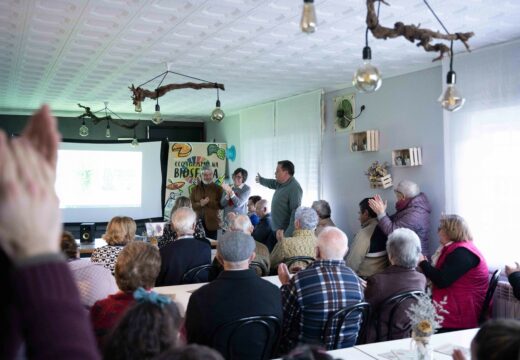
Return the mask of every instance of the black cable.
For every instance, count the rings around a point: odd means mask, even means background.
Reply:
[[[423,0],[423,1],[429,9],[440,24],[448,35],[452,35],[451,34],[447,29],[440,19],[434,11],[427,1],[428,0]]]

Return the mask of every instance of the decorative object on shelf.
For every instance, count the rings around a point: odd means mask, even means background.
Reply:
[[[225,116],[225,114],[221,108],[220,107],[221,105],[219,97],[219,88],[217,88],[217,95],[216,108],[213,110],[211,115],[210,118],[212,121],[219,122],[223,120]]]
[[[438,303],[432,300],[429,295],[417,296],[417,302],[413,303],[406,312],[410,320],[412,332],[412,340],[415,344],[417,352],[417,359],[422,360],[429,360],[433,359],[433,348],[431,347],[430,340],[435,331],[440,328],[444,318],[442,314],[448,313],[443,307],[446,303],[446,299]]]
[[[379,130],[368,130],[366,131],[351,133],[349,137],[350,143],[350,152],[373,151],[379,151]]]
[[[371,188],[381,188],[385,189],[390,187],[393,185],[391,175],[388,170],[390,165],[386,162],[382,164],[375,160],[365,173],[368,177]]]
[[[158,101],[158,98],[173,90],[188,88],[197,90],[209,88],[214,88],[222,90],[225,90],[224,84],[217,83],[175,72],[170,70],[170,65],[168,62],[166,71],[143,83],[136,88],[133,83],[129,88],[132,92],[132,98],[136,113],[142,111],[142,102],[147,98],[157,100],[156,105],[156,111],[152,119],[153,123],[158,123],[162,122],[162,117],[157,118],[157,112],[160,116],[160,109]],[[169,73],[187,78],[193,79],[198,81],[202,81],[202,83],[197,83],[191,82],[176,84],[170,84],[161,86],[166,77]],[[145,85],[159,78],[162,77],[157,87],[153,91],[141,88]],[[220,100],[216,99],[218,104],[217,108],[220,108]],[[224,116],[222,111],[222,120]]]
[[[355,102],[355,93],[345,95],[334,98],[334,102],[336,110],[335,127],[335,132],[350,131],[354,130],[355,126],[355,119],[359,118],[365,109],[365,105],[361,106],[359,114],[356,116],[354,116]]]
[[[422,165],[422,149],[419,147],[410,147],[412,148],[398,149],[392,151],[392,163],[394,167],[405,167],[418,166]]]
[[[89,130],[85,123],[85,118],[90,118],[95,126],[96,125],[105,120],[107,121],[107,126],[105,132],[105,137],[110,138],[111,136],[111,131],[110,124],[111,122],[123,128],[130,129],[134,129],[138,125],[139,121],[128,122],[124,120],[117,114],[108,108],[109,101],[104,101],[104,108],[93,112],[91,111],[90,107],[81,105],[80,103],[77,104],[79,107],[85,109],[84,113],[78,116],[79,119],[82,119],[82,124],[79,129],[80,136],[85,137],[89,135]],[[100,117],[95,114],[103,111],[105,113],[105,117]],[[112,117],[115,116],[116,118]]]
[[[301,31],[307,34],[310,34],[315,32],[317,25],[317,21],[314,4],[314,0],[304,0],[302,15],[301,19],[300,24]]]

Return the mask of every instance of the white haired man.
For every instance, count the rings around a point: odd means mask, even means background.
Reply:
[[[262,315],[270,315],[282,319],[281,295],[279,289],[269,282],[257,276],[253,270],[249,269],[249,264],[255,257],[255,244],[252,237],[242,232],[234,231],[224,233],[217,245],[217,254],[224,267],[224,271],[213,281],[195,291],[191,296],[187,307],[185,324],[188,343],[195,343],[214,347],[228,359],[226,342],[214,344],[214,333],[219,326],[234,320],[247,317]],[[236,358],[243,359],[258,359],[264,344],[266,342],[265,333],[262,329],[249,327],[237,333],[243,345],[239,348],[234,348]],[[270,359],[273,354],[268,354]]]
[[[295,229],[292,237],[283,238],[279,238],[271,254],[271,267],[275,273],[278,266],[281,263],[287,258],[297,256],[304,256],[315,257],[316,238],[314,231],[318,222],[318,216],[314,209],[306,207],[299,207],[295,213],[295,221],[294,225]],[[298,266],[299,262],[294,265]]]
[[[259,220],[258,224],[256,225],[252,234],[253,238],[257,241],[267,246],[270,253],[276,244],[276,239],[275,234],[271,226],[271,210],[269,201],[266,199],[260,199],[255,205],[255,210]]]
[[[172,222],[173,228],[177,235],[176,240],[160,248],[161,262],[161,268],[156,281],[156,286],[164,286],[181,284],[183,276],[188,270],[198,266],[211,263],[211,247],[209,242],[205,239],[202,240],[194,238],[194,233],[196,222],[196,214],[191,208],[185,207],[181,207],[174,212],[172,216]]]
[[[316,261],[307,268],[298,272],[291,279],[287,265],[281,264],[278,268],[278,275],[282,285],[281,289],[284,314],[284,320],[282,334],[281,352],[285,353],[291,350],[299,343],[317,344],[322,342],[323,329],[330,315],[341,308],[352,305],[362,301],[363,297],[359,279],[353,271],[345,265],[343,257],[348,249],[348,240],[346,234],[336,227],[327,227],[320,234],[317,240],[316,253]],[[360,318],[353,321],[346,321],[343,326],[339,349],[355,345],[360,326]],[[332,337],[321,344],[331,350],[334,341]],[[333,328],[331,333],[335,333]]]

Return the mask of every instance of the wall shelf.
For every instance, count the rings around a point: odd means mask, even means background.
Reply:
[[[379,130],[368,130],[366,131],[351,133],[349,139],[349,147],[351,152],[379,151]]]
[[[422,151],[420,147],[410,147],[412,148],[401,149],[397,149],[392,151],[392,165],[395,167],[407,167],[418,166],[422,165]]]

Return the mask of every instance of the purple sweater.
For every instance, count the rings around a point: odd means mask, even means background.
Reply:
[[[24,342],[27,359],[58,359],[62,358],[85,359],[100,359],[96,344],[87,314],[80,301],[79,294],[67,264],[62,261],[53,261],[25,266],[17,268],[6,261],[1,261],[0,269],[5,270],[0,277],[4,280],[6,285],[1,303],[2,308],[1,319],[2,327],[0,341],[0,358],[5,359],[15,358]],[[1,260],[6,259],[2,253]]]
[[[390,216],[386,215],[379,219],[379,226],[381,229],[387,236],[398,228],[407,228],[413,230],[419,237],[421,241],[422,252],[426,257],[430,257],[429,240],[430,220],[431,206],[424,192],[411,199],[407,207]]]

